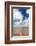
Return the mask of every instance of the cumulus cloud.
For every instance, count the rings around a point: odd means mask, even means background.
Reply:
[[[15,24],[17,25],[21,23],[24,24],[25,22],[25,24],[29,23],[29,18],[28,16],[28,21],[26,18],[22,23],[23,16],[19,10],[20,9],[13,9],[13,20],[18,20],[19,19],[21,21],[16,21]],[[28,9],[27,8],[26,13],[29,14],[30,17],[31,12],[31,9]]]
[[[19,19],[21,21],[17,22],[19,21],[16,21],[15,24],[20,24],[22,21],[23,17],[21,13],[20,11],[19,13],[19,9],[13,9],[13,20],[18,20]]]

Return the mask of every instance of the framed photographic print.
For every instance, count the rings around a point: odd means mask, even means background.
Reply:
[[[30,43],[35,42],[35,3],[29,2],[14,2],[10,1],[12,2],[8,1],[6,2],[5,3],[5,31],[6,29],[5,34],[5,42],[6,44],[19,43]]]

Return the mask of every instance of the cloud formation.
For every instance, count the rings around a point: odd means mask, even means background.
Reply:
[[[25,24],[29,23],[29,16],[28,19],[21,13],[22,12],[18,10],[20,9],[15,9],[14,7],[13,12],[13,23],[17,25],[21,23],[21,24]],[[30,14],[31,12],[30,8],[29,10],[28,8],[26,11],[26,14]],[[23,17],[25,17],[24,21],[23,18]],[[22,20],[23,20],[23,21],[22,22]]]

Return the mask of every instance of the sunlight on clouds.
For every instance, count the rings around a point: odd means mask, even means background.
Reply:
[[[27,9],[26,11],[27,15],[28,13],[30,17],[31,11],[31,9]],[[28,16],[28,21],[26,18],[24,21],[26,25],[28,23],[29,25],[29,18]]]
[[[25,12],[28,14],[32,13],[31,12],[31,9],[29,9]]]
[[[19,20],[17,19],[21,20],[18,22],[18,21],[14,23],[16,24],[20,24],[22,21],[23,17],[21,13],[20,11],[19,13],[19,9],[13,9],[13,20],[16,20],[14,19]]]
[[[28,19],[26,18],[23,20],[23,16],[19,10],[19,9],[13,9],[13,22],[14,20],[17,20],[17,21],[14,22],[14,24],[15,24],[17,25],[21,23],[26,25],[26,24],[29,24],[29,17],[28,17]],[[31,9],[28,9],[26,10],[26,14],[29,14],[29,16],[30,16],[31,13]],[[22,20],[24,21],[22,22]],[[18,20],[20,20],[18,21]]]
[[[28,20],[29,22],[29,18],[31,15],[31,9],[29,9],[25,12],[28,14],[29,14],[29,16],[27,21],[29,24]]]

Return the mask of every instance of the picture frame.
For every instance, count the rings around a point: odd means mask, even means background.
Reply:
[[[5,44],[9,44],[18,43],[32,43],[33,42],[34,44],[35,40],[35,3],[33,2],[18,2],[6,1],[5,4]],[[21,34],[21,32],[22,32],[22,33]]]

